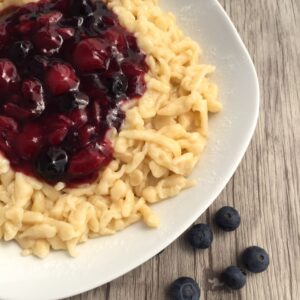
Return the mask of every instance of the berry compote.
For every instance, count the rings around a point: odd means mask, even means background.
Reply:
[[[141,97],[146,89],[144,77],[148,69],[145,60],[145,56],[138,47],[135,37],[121,26],[116,15],[101,1],[83,0],[66,0],[48,1],[42,0],[37,3],[30,3],[19,8],[15,7],[3,12],[0,23],[0,151],[9,161],[13,169],[35,177],[52,184],[62,181],[69,186],[75,186],[81,183],[91,182],[97,178],[99,171],[112,160],[113,150],[107,135],[108,130],[112,128],[119,130],[125,115],[121,105],[131,100]]]

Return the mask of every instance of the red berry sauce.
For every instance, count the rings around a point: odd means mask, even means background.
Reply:
[[[19,8],[7,11],[0,22],[0,151],[9,161],[13,169],[53,184],[63,180],[68,186],[75,186],[82,183],[91,182],[97,178],[100,170],[112,160],[113,154],[112,146],[106,135],[109,129],[114,128],[119,130],[125,115],[121,105],[143,95],[146,89],[144,77],[148,69],[145,60],[145,56],[138,47],[135,37],[120,25],[116,15],[106,7],[102,1],[82,0],[66,0],[50,1],[42,0],[37,3],[31,3]]]

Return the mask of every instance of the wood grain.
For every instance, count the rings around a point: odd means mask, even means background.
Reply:
[[[223,205],[232,205],[240,211],[242,218],[242,226],[234,233],[222,234],[215,228],[215,240],[212,247],[207,251],[194,251],[186,247],[182,237],[167,248],[164,252],[133,271],[104,286],[68,299],[73,300],[85,299],[92,300],[166,300],[165,289],[176,278],[183,275],[194,277],[200,283],[202,291],[202,300],[226,300],[237,299],[254,300],[259,299],[276,300],[300,300],[300,134],[300,0],[219,0],[232,19],[250,52],[257,69],[261,90],[261,109],[259,122],[252,142],[240,166],[226,188],[215,202],[198,221],[211,222],[214,212]],[[257,244],[267,249],[271,257],[271,265],[267,272],[257,275],[249,275],[246,287],[237,292],[229,292],[220,287],[214,287],[210,280],[217,276],[218,272],[230,264],[235,264],[240,251],[247,246]]]

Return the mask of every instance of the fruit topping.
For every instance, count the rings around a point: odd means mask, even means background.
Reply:
[[[37,170],[41,177],[48,181],[52,181],[56,182],[62,179],[66,170],[68,163],[68,157],[67,153],[63,149],[57,148],[49,148],[42,152],[40,156],[37,161]]]
[[[70,66],[66,64],[62,64],[58,63],[51,66],[49,71],[46,73],[46,77],[45,82],[48,88],[53,95],[56,96],[66,93],[73,90],[76,90],[78,86],[79,82],[79,81],[75,73],[75,70]]]
[[[6,92],[10,90],[11,89],[15,88],[16,83],[19,81],[19,76],[17,70],[15,66],[10,60],[6,59],[0,59],[0,91],[2,92]]]
[[[23,61],[32,51],[33,50],[33,46],[30,41],[18,41],[13,44],[11,49],[10,52],[11,58],[17,65]]]
[[[35,33],[33,37],[33,41],[35,46],[40,53],[48,55],[51,55],[58,52],[60,49],[63,43],[63,39],[61,35],[52,27],[45,26]]]
[[[91,72],[103,69],[105,69],[109,55],[106,45],[102,39],[96,38],[88,38],[79,42],[76,46],[73,55],[73,59],[76,66],[83,72]]]
[[[113,156],[112,146],[107,137],[107,132],[112,128],[120,129],[125,116],[123,104],[135,98],[141,97],[146,89],[144,76],[148,69],[145,60],[145,56],[138,47],[135,37],[120,25],[117,17],[102,1],[82,0],[51,0],[32,3],[12,9],[0,20],[0,152],[8,158],[13,169],[41,179],[51,184],[63,181],[69,186],[75,186],[82,183],[90,182],[98,177],[99,171],[111,161]]]

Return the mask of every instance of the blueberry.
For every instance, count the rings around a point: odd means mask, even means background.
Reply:
[[[84,22],[84,18],[83,18],[79,16],[74,16],[72,17],[63,19],[60,23],[64,26],[70,26],[76,28],[80,27],[82,26]]]
[[[221,276],[221,280],[230,288],[235,290],[240,289],[245,285],[246,281],[246,273],[243,271],[238,267],[234,266],[230,266],[222,272]]]
[[[120,96],[124,95],[127,90],[128,86],[128,82],[126,76],[120,74],[113,77],[112,84],[111,88],[113,95],[117,97],[122,97]]]
[[[49,149],[42,153],[39,158],[37,162],[37,170],[41,177],[42,177],[46,180],[51,181],[57,181],[61,180],[66,170],[68,162],[68,157],[67,153],[63,149],[57,148],[49,148]]]
[[[93,15],[89,15],[85,20],[84,25],[86,32],[90,35],[99,35],[104,29],[104,24],[100,15],[100,17],[96,17]]]
[[[201,292],[199,286],[195,280],[189,277],[180,277],[171,284],[169,293],[172,300],[199,300]]]
[[[29,57],[31,58],[27,59],[25,65],[24,63],[24,68],[23,72],[27,75],[31,76],[35,76],[39,78],[39,79],[43,78],[46,69],[49,63],[48,59],[45,57],[40,55],[36,55],[33,57]]]
[[[227,206],[223,206],[219,211],[218,210],[215,216],[215,222],[219,227],[225,231],[232,231],[239,227],[241,220],[240,216],[237,210],[232,207]]]
[[[187,236],[188,240],[192,247],[199,249],[204,249],[209,248],[213,240],[213,234],[211,228],[206,224],[197,224],[190,228],[187,234]]]
[[[72,11],[73,15],[77,15],[88,16],[93,14],[94,9],[94,5],[88,0],[73,0],[71,6],[70,11]]]
[[[12,46],[10,50],[10,54],[12,59],[15,63],[19,65],[23,63],[25,58],[29,55],[33,48],[31,42],[27,41],[16,41]]]
[[[65,112],[75,109],[84,109],[89,103],[89,97],[85,94],[81,92],[77,91],[73,91],[65,94],[56,98],[56,102],[60,111]]]
[[[269,256],[265,250],[257,246],[254,246],[246,248],[242,254],[242,261],[246,268],[250,271],[254,273],[259,273],[264,271],[268,268],[269,264]]]

